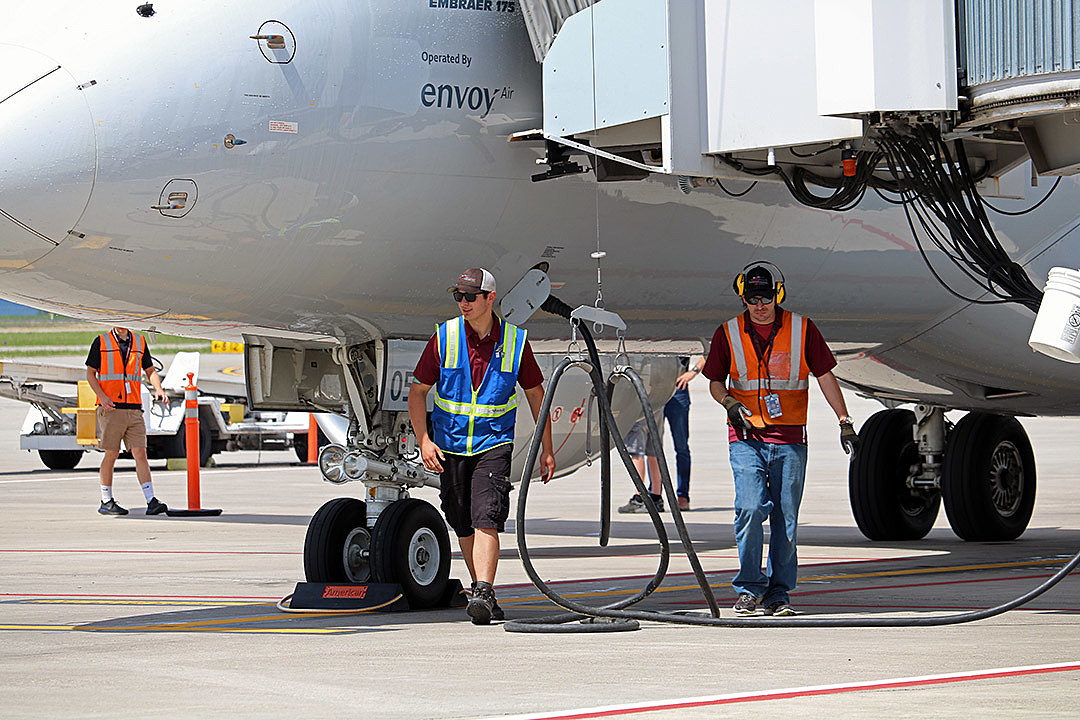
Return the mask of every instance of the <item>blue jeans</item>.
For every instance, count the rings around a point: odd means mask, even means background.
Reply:
[[[676,455],[677,485],[677,496],[689,499],[689,490],[691,463],[691,458],[688,441],[690,396],[687,389],[675,390],[674,394],[664,406],[664,415],[671,429],[671,433]]]
[[[729,451],[735,486],[735,514],[734,527],[741,569],[731,584],[737,594],[747,593],[761,599],[766,605],[776,601],[790,602],[789,594],[796,584],[798,571],[796,546],[798,513],[804,485],[807,450],[806,444],[776,444],[750,440],[730,443]],[[766,573],[762,573],[761,564],[764,538],[763,525],[767,518],[770,522],[769,554]]]

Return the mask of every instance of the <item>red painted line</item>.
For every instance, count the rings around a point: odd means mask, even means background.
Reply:
[[[1052,576],[1052,574],[1045,574],[1041,575],[1015,576],[1004,577],[964,579],[918,583],[908,583],[902,584],[866,586],[851,588],[842,588],[811,590],[795,592],[792,596],[803,596],[819,594],[844,593],[848,592],[885,590],[960,584],[1009,581],[1020,580],[1045,579]]]
[[[679,709],[840,694],[876,690],[918,687],[981,680],[1008,678],[1080,670],[1080,662],[1010,668],[874,681],[745,693],[662,702],[615,706],[550,713],[512,716],[504,720],[574,720],[656,712]]]
[[[76,549],[40,549],[40,551],[32,551],[32,549],[0,549],[0,553],[14,553],[41,554],[57,553],[72,554],[92,554],[140,555],[303,555],[303,553],[281,553],[258,551],[112,551],[112,549]]]

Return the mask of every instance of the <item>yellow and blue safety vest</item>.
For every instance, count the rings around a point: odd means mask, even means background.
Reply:
[[[495,348],[479,388],[473,388],[464,317],[459,316],[439,325],[437,329],[440,364],[439,380],[436,385],[432,421],[435,442],[443,451],[459,455],[475,455],[513,441],[517,402],[516,393],[517,378],[528,332],[509,323],[502,323],[502,340]]]

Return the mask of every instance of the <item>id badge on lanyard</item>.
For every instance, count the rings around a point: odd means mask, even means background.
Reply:
[[[783,413],[779,396],[776,393],[772,392],[764,396],[764,400],[767,412],[773,418],[781,417]]]

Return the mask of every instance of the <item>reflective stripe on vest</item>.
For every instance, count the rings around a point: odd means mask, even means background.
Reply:
[[[125,362],[119,343],[111,331],[99,336],[100,362],[100,369],[97,377],[104,393],[116,402],[141,405],[142,379],[142,359],[145,353],[146,345],[144,338],[134,333],[130,333],[131,345]]]
[[[807,321],[802,315],[779,310],[784,313],[781,328],[774,339],[767,369],[762,366],[749,333],[755,331],[746,327],[747,319],[741,315],[726,322],[724,328],[731,352],[728,386],[729,392],[752,412],[751,422],[757,427],[772,425],[805,425],[808,401],[809,369],[804,358]],[[770,393],[778,395],[782,412],[774,418],[767,411],[764,397]]]
[[[446,452],[462,455],[474,455],[512,441],[517,408],[516,385],[527,332],[509,323],[502,323],[502,339],[486,369],[480,388],[474,388],[464,318],[460,316],[438,326],[437,333],[439,355],[442,360],[439,379],[436,386],[432,416],[435,443]]]

